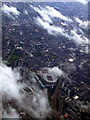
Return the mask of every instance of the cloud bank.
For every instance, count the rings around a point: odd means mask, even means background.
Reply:
[[[21,100],[20,90],[23,88],[23,85],[18,83],[18,80],[20,80],[20,76],[19,71],[15,69],[13,71],[12,68],[8,67],[4,64],[3,64],[1,65],[0,66],[0,74],[1,78],[0,82],[2,86],[3,90],[2,88],[2,93],[7,96],[8,96],[9,99],[14,99]]]
[[[51,112],[51,108],[50,108],[48,99],[47,94],[43,93],[45,92],[43,91],[39,88],[35,82],[31,84],[30,83],[34,78],[31,80],[31,78],[27,81],[29,81],[28,86],[26,82],[23,83],[19,81],[21,81],[20,79],[24,76],[20,77],[20,71],[19,73],[18,69],[13,69],[9,67],[4,64],[0,64],[0,86],[1,84],[0,89],[0,93],[1,91],[2,90],[3,102],[10,101],[14,100],[14,105],[15,103],[16,108],[14,108],[13,107],[9,105],[6,110],[4,105],[3,114],[3,118],[7,118],[20,117],[20,116],[17,110],[15,109],[17,108],[23,110],[24,111],[28,114],[34,118],[46,118],[49,113]],[[26,92],[23,90],[27,87],[32,87],[33,89],[33,90],[32,94],[34,95],[29,95],[31,94]],[[1,88],[2,86],[2,89]],[[25,92],[22,92],[23,91]]]

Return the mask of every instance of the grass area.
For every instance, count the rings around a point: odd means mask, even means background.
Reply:
[[[17,50],[15,49],[8,60],[8,65],[9,65],[13,66],[14,65],[16,60],[22,59],[23,57],[24,56],[22,51],[21,50]]]

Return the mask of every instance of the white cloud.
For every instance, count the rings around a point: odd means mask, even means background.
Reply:
[[[3,111],[3,118],[8,118],[6,119],[11,118],[20,118],[19,114],[17,112],[14,108],[10,107],[9,107],[7,112],[4,108],[2,111]]]
[[[46,6],[47,10],[47,14],[51,15],[49,16],[53,18],[55,18],[53,17],[60,18],[62,20],[70,22],[71,22],[73,21],[69,18],[63,15],[58,11],[55,9],[53,8],[55,7]]]
[[[17,109],[22,109],[28,114],[35,118],[46,118],[47,115],[51,112],[51,108],[50,108],[48,99],[47,94],[43,93],[45,92],[43,91],[38,87],[36,83],[31,80],[31,78],[27,81],[29,81],[28,86],[26,82],[22,83],[17,82],[21,79],[20,74],[18,70],[19,69],[13,69],[9,67],[4,64],[0,64],[0,91],[1,93],[1,89],[2,90],[3,100],[4,102],[8,100],[10,101],[14,100],[15,103],[14,103]],[[19,116],[16,110],[15,109],[10,107],[10,104],[8,108],[3,110],[3,117],[6,117],[11,118],[13,115],[13,117],[17,117],[18,118]],[[26,86],[34,88],[33,89],[33,95],[31,98],[30,93],[24,92],[19,92],[24,89],[22,88],[28,87]],[[32,83],[31,85],[30,81],[32,81]],[[7,112],[9,109],[9,113]],[[35,79],[34,77],[33,79]],[[1,88],[2,86],[2,89]]]
[[[27,15],[28,15],[28,11],[26,10],[23,12]]]
[[[35,11],[39,13],[43,20],[46,22],[52,23],[52,21],[50,17],[47,13],[48,13],[46,9],[47,8],[43,8],[39,6],[39,8],[37,7],[33,7],[35,6],[30,5]]]
[[[35,2],[50,2],[48,1],[53,2],[79,2],[83,4],[88,4],[86,3],[90,0],[48,0],[50,1],[46,0],[17,0],[14,2],[32,2],[30,3]],[[2,0],[5,2],[13,2],[13,0]]]
[[[50,17],[46,14],[44,15],[43,16],[43,20],[48,21],[46,22],[52,23],[52,21]]]
[[[52,67],[54,68],[48,68],[48,69],[49,74],[54,78],[52,79],[57,80],[59,76],[60,77],[63,73],[64,72],[57,67]]]
[[[66,2],[79,2],[83,4],[87,4],[89,0],[64,0]],[[63,0],[57,0],[59,2],[63,2]],[[52,1],[53,1],[54,0],[52,0]]]
[[[71,30],[71,38],[75,40],[76,43],[81,44],[88,44],[89,40],[88,42],[88,38],[87,38],[81,34],[81,35],[78,34],[76,29],[72,29],[74,30]]]
[[[65,27],[57,26],[54,25],[54,24],[51,25],[52,22],[53,24],[52,20],[52,18],[59,18],[65,21],[73,22],[72,21],[70,18],[66,17],[52,7],[48,6],[42,8],[41,6],[37,7],[33,7],[31,4],[31,6],[35,11],[39,13],[42,18],[39,17],[35,18],[36,22],[36,24],[37,24],[46,30],[47,30],[48,33],[54,35],[61,35],[65,37],[70,40],[72,40],[77,44],[88,44],[88,37],[87,39],[84,35],[84,33],[80,34],[79,35],[77,31],[73,26],[73,30],[72,28],[68,33],[65,29]],[[88,22],[87,21],[83,21],[76,17],[75,16],[75,21],[80,24],[78,25],[82,28],[86,29],[88,25]],[[65,23],[64,24],[60,23],[64,26],[64,25],[68,25]]]
[[[51,25],[47,22],[45,22],[39,17],[36,18],[36,23],[42,27],[46,30],[47,30],[49,34],[51,34],[55,35],[61,33],[62,34],[64,30],[62,28],[54,26],[55,25]]]
[[[56,0],[57,2],[79,2],[83,4],[88,4],[86,3],[90,0]],[[55,1],[55,0],[51,0],[51,1]],[[43,0],[43,1],[44,1],[45,0]]]
[[[81,28],[88,29],[88,25],[89,21],[83,21],[77,17],[74,17],[75,20],[78,24],[79,22],[79,25]]]
[[[3,4],[2,9],[3,12],[8,15],[8,17],[14,18],[14,16],[17,16],[21,13],[17,10],[18,9],[12,6],[9,7],[5,4]]]
[[[1,77],[0,82],[2,86],[2,96],[4,94],[5,95],[6,93],[6,97],[7,95],[9,99],[14,99],[12,98],[19,100],[21,99],[21,96],[19,92],[20,90],[23,86],[18,83],[18,81],[20,78],[20,74],[18,73],[19,72],[14,69],[13,71],[12,68],[10,68],[3,64],[4,65],[0,65],[0,75]]]
[[[61,76],[63,74],[62,69],[61,71],[58,67],[54,67],[52,68],[48,68],[49,73],[54,75],[55,76]]]
[[[42,91],[38,91],[33,97],[33,99],[32,103],[34,108],[35,108],[34,113],[37,119],[38,118],[46,118],[46,116],[50,113],[51,109],[49,105],[48,98],[47,99],[46,95],[44,95]]]
[[[42,69],[40,73],[43,77],[44,79],[45,80],[50,83],[55,83],[62,74],[63,76],[63,71],[57,67],[50,68],[46,67]],[[51,81],[47,79],[47,76],[51,76],[52,78],[52,80]],[[44,73],[43,70],[44,70],[48,71]]]
[[[47,22],[45,22],[39,17],[36,18],[36,23],[40,26],[46,30],[47,30],[48,33],[54,35],[59,35],[59,34],[69,39],[69,40],[73,40],[75,43],[80,44],[88,44],[89,40],[88,42],[88,37],[87,39],[84,35],[83,37],[83,34],[80,35],[78,34],[76,29],[71,30],[69,33],[69,35],[64,28],[58,27],[54,25],[51,25]]]
[[[87,4],[87,1],[85,0],[77,0],[75,1],[80,2],[84,4]]]
[[[51,17],[52,18],[61,18],[59,19],[66,21],[71,22],[73,21],[69,18],[63,15],[53,7],[47,6],[43,7],[39,6],[40,7],[35,7],[31,5],[32,8],[37,12],[38,12],[43,19],[43,20],[48,22],[51,23],[52,23]]]

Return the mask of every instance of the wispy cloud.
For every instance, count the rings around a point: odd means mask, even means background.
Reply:
[[[65,16],[58,11],[53,7],[47,6],[43,7],[39,6],[41,7],[35,7],[31,5],[32,8],[37,12],[38,12],[43,19],[44,20],[50,23],[52,23],[51,17],[52,18],[61,18],[59,19],[66,21],[71,22],[73,21],[69,18]]]
[[[81,34],[81,35],[78,34],[76,29],[72,29],[74,30],[71,30],[71,35],[72,39],[73,39],[77,42],[75,43],[82,44],[88,44],[88,38],[87,38]]]
[[[88,38],[87,38],[84,36],[82,35],[84,34],[80,35],[78,34],[76,29],[71,30],[68,34],[64,28],[53,25],[51,25],[47,22],[45,22],[39,17],[38,17],[34,20],[36,20],[36,24],[37,24],[46,30],[47,30],[48,33],[54,35],[60,35],[69,39],[69,40],[73,40],[75,43],[80,44],[88,44]]]
[[[75,21],[78,23],[81,28],[88,29],[88,25],[89,21],[83,21],[77,17],[74,17]]]
[[[49,34],[56,35],[60,33],[62,34],[64,30],[62,28],[58,27],[54,26],[56,25],[51,25],[47,22],[45,22],[39,17],[36,18],[36,23],[43,28],[48,31]]]
[[[54,17],[59,18],[62,20],[70,22],[71,22],[73,21],[69,18],[65,16],[55,9],[54,7],[46,6],[47,10],[47,13],[51,16],[49,17],[53,17],[54,19]]]
[[[30,5],[35,11],[39,13],[43,20],[47,22],[52,23],[52,21],[50,17],[47,13],[48,13],[46,9],[47,8],[38,7],[40,8],[36,7],[33,7],[35,6]]]
[[[44,79],[45,80],[49,82],[50,83],[56,82],[61,75],[63,75],[63,71],[57,67],[49,68],[50,67],[46,67],[42,69],[40,73],[42,75]],[[52,81],[48,80],[47,76],[51,76],[52,78],[52,80],[50,80]],[[44,70],[48,71],[44,73],[43,70]]]
[[[24,12],[27,16],[28,15],[28,11],[26,10],[24,10]]]
[[[12,6],[9,7],[5,4],[3,4],[2,9],[3,12],[8,15],[8,17],[14,18],[15,16],[19,16],[20,12],[17,10],[18,9]]]

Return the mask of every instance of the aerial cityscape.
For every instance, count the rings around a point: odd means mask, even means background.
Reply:
[[[89,24],[90,26],[90,17],[89,13],[90,3],[72,2],[3,2],[2,5],[2,62],[0,65],[0,76],[2,76],[2,119],[11,118],[26,118],[31,120],[36,118],[37,120],[42,118],[46,119],[73,120],[90,120],[90,62],[89,57],[90,59],[90,54],[89,47],[90,43],[89,39],[90,35],[89,33],[90,29]]]

